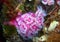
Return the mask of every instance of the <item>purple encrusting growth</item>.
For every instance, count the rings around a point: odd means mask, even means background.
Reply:
[[[31,12],[28,12],[22,15],[17,16],[15,20],[10,21],[10,24],[13,24],[16,28],[18,33],[25,39],[30,39],[35,36],[38,32],[39,31],[41,30],[43,25],[44,25],[44,18],[46,15],[45,11],[41,8],[43,7],[37,7],[37,11],[35,13]],[[21,14],[20,11],[19,13]]]

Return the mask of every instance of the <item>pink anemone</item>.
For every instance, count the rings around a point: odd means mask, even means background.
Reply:
[[[38,8],[36,12],[35,13],[31,12],[25,13],[23,15],[19,15],[14,19],[9,22],[9,24],[14,25],[16,27],[17,31],[24,39],[31,38],[37,34],[40,29],[41,31],[41,29],[44,24],[44,18],[46,15],[46,14],[42,8]],[[17,14],[22,14],[20,12]]]

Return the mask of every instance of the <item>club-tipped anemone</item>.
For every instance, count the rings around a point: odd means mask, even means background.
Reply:
[[[60,7],[60,0],[57,0],[57,3]]]
[[[42,3],[45,5],[48,3],[47,0],[42,0]]]
[[[42,3],[45,5],[54,5],[55,1],[54,3],[54,0],[42,0]]]
[[[24,13],[23,15],[18,15],[15,19],[10,21],[9,23],[14,25],[16,28],[18,33],[25,39],[30,39],[35,36],[37,35],[35,34],[39,33],[37,32],[41,30],[43,25],[44,25],[44,18],[46,15],[45,11],[41,8],[43,7],[38,6],[37,9],[37,11],[35,13],[31,12]],[[20,12],[19,11],[19,13],[20,13]]]

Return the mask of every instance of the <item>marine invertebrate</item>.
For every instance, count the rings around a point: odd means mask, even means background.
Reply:
[[[45,5],[49,4],[47,5],[53,5],[54,4],[54,0],[42,0],[42,3]]]
[[[45,11],[41,8],[43,7],[38,6],[40,7],[37,7],[37,11],[35,13],[31,12],[24,13],[23,15],[19,15],[14,19],[9,22],[9,24],[14,25],[16,28],[19,34],[25,39],[31,38],[37,34],[40,29],[41,31],[41,29],[44,24],[44,18],[46,15]],[[17,14],[22,14],[20,12]]]
[[[58,5],[60,6],[60,0],[56,0]]]

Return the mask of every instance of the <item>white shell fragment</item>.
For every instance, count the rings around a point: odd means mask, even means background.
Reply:
[[[44,35],[40,37],[39,40],[40,41],[46,41],[48,39],[48,35]]]
[[[59,26],[59,22],[55,21],[53,21],[52,23],[51,21],[50,27],[49,25],[48,31],[54,31],[54,29],[55,29],[58,24]]]

